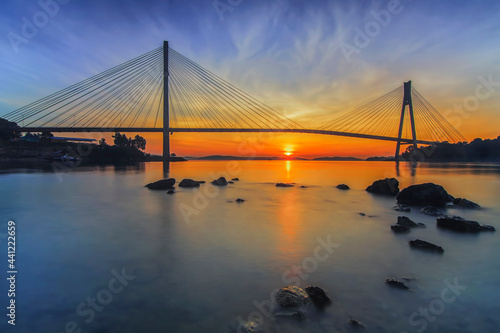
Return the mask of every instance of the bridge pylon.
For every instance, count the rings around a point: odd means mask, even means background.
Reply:
[[[418,148],[417,143],[416,131],[415,126],[415,121],[413,107],[411,91],[412,91],[411,84],[411,80],[404,83],[404,93],[401,113],[399,129],[395,157],[396,162],[399,162],[399,158],[401,142],[406,108],[407,105],[409,109],[409,115],[411,124],[412,138],[414,149]]]
[[[169,71],[168,67],[169,61],[168,57],[169,49],[168,41],[164,41],[163,48],[163,156],[164,160],[169,161],[170,159],[170,139],[169,137],[170,133],[169,120]]]

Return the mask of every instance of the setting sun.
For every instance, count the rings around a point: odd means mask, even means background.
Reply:
[[[287,152],[289,151],[283,153],[285,154],[283,155],[290,156],[294,153],[292,152]]]

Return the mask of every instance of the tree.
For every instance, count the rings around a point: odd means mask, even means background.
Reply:
[[[2,140],[7,141],[11,139],[18,138],[21,136],[21,130],[17,123],[8,121],[8,120],[1,118],[0,119],[0,140]]]
[[[130,145],[129,139],[127,138],[125,134],[123,134],[123,135],[118,132],[116,132],[114,136],[112,136],[114,139],[114,145],[118,146],[119,147],[126,147]]]
[[[106,140],[105,138],[101,138],[99,141],[99,146],[107,146],[108,144],[107,145]]]
[[[147,149],[146,148],[146,140],[142,136],[136,135],[134,139],[133,141],[132,139],[132,145],[138,149],[143,150]]]
[[[41,135],[40,136],[40,141],[43,142],[50,142],[51,140],[54,136],[51,132],[47,131],[42,131]]]

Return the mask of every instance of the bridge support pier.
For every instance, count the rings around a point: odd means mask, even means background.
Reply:
[[[164,41],[163,48],[164,71],[163,94],[163,159],[166,161],[170,161],[170,141],[169,134],[170,136],[169,119],[169,75],[168,62],[169,64],[168,55],[168,49],[169,51],[168,41]]]
[[[411,92],[411,81],[407,81],[409,82],[404,82],[404,94],[402,106],[398,136],[395,155],[395,162],[399,162],[400,149],[404,122],[405,112],[406,106],[410,107],[409,108],[409,113],[411,125],[413,145],[416,150],[418,148],[416,135],[415,122],[413,108]]]

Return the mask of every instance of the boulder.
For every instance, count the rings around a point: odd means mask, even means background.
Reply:
[[[471,209],[480,208],[480,205],[464,198],[456,198],[453,200],[453,204],[456,206],[463,208]]]
[[[174,194],[175,192],[175,190],[171,189],[167,191],[167,194]]]
[[[396,211],[405,212],[411,212],[411,208],[404,204],[402,204],[394,206],[394,210]]]
[[[198,187],[200,186],[200,182],[192,180],[193,179],[183,179],[179,184],[178,186],[180,187],[187,188],[191,188]]]
[[[296,319],[300,321],[303,320],[307,319],[307,315],[302,311],[298,310],[300,311],[280,311],[273,314],[277,317],[284,317]]]
[[[175,179],[173,178],[167,178],[169,179],[164,179],[145,185],[148,189],[157,190],[165,190],[172,189],[175,183]]]
[[[405,226],[410,228],[417,227],[425,227],[425,224],[421,223],[416,223],[407,217],[405,216],[398,216],[397,223],[397,225]]]
[[[443,215],[438,209],[432,206],[425,206],[427,207],[423,207],[420,212],[426,215],[433,216],[439,216]]]
[[[404,225],[394,224],[396,225],[391,225],[391,230],[395,232],[396,233],[405,233],[410,231],[411,230],[410,227]]]
[[[242,203],[246,201],[247,200],[239,198],[235,200],[237,203]]]
[[[386,179],[376,181],[371,185],[366,188],[366,192],[367,191],[371,193],[392,196],[396,196],[399,192],[399,182],[397,179],[393,178],[384,178]]]
[[[313,304],[320,307],[323,307],[331,303],[331,299],[327,296],[324,290],[319,287],[315,286],[309,286],[305,288],[306,292]]]
[[[431,243],[418,239],[414,240],[409,242],[411,248],[421,249],[436,252],[443,253],[444,251],[445,250],[441,247]]]
[[[477,221],[467,220],[462,218],[458,216],[448,215],[437,218],[437,226],[441,228],[448,229],[460,232],[475,233],[482,231],[495,231],[494,227],[486,225],[480,225]]]
[[[221,177],[211,182],[211,184],[212,184],[216,186],[227,186],[228,184],[227,179],[226,181],[225,177]]]
[[[349,323],[353,328],[358,328],[363,329],[365,328],[364,324],[363,324],[360,322],[356,320],[352,319],[351,320],[350,318]]]
[[[275,296],[275,301],[279,306],[284,307],[294,307],[304,305],[310,303],[309,295],[301,288],[294,286],[290,285],[280,289]]]
[[[425,184],[412,185],[404,189],[398,194],[396,198],[398,204],[402,204],[420,206],[447,207],[446,204],[454,199],[442,186],[431,183],[423,183]]]
[[[336,186],[337,189],[344,190],[348,190],[351,188],[348,185],[344,184],[340,184]]]
[[[228,181],[229,184],[234,184],[234,181]]]
[[[389,286],[394,287],[400,289],[408,290],[409,288],[402,282],[394,278],[389,278],[385,281]]]
[[[294,184],[288,183],[278,183],[277,182],[276,187],[294,187]]]
[[[239,178],[233,178],[232,181],[239,181]]]

